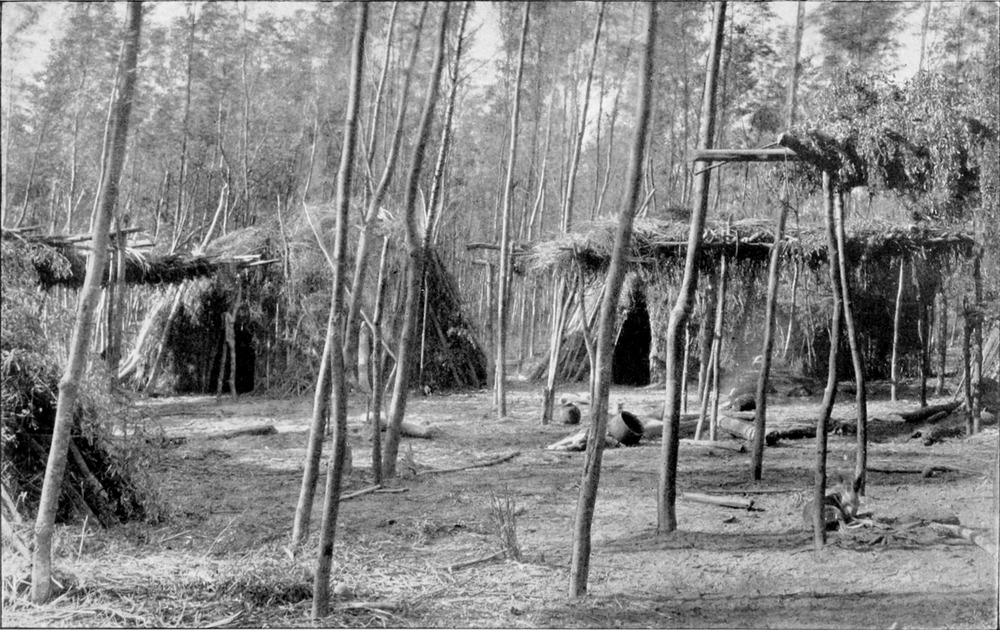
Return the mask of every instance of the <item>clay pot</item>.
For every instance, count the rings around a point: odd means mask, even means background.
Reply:
[[[576,425],[580,423],[582,414],[579,408],[573,404],[565,404],[559,408],[559,421],[565,425]]]
[[[608,434],[620,442],[625,446],[633,446],[639,443],[643,435],[644,430],[642,422],[633,414],[625,411],[622,411],[610,417],[608,425]]]

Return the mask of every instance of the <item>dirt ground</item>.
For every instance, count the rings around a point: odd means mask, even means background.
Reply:
[[[679,490],[754,499],[753,512],[678,500],[678,532],[656,535],[656,489],[661,451],[659,440],[606,451],[593,530],[593,550],[588,597],[567,598],[571,536],[584,454],[549,451],[543,447],[572,432],[571,426],[539,426],[540,387],[517,383],[510,394],[508,419],[495,420],[488,391],[412,397],[407,418],[432,423],[438,432],[431,440],[404,438],[400,461],[405,475],[388,484],[401,492],[367,494],[341,503],[333,574],[345,592],[321,626],[503,627],[588,627],[997,628],[997,559],[978,546],[905,521],[954,518],[991,536],[997,426],[969,439],[954,438],[928,447],[907,437],[914,427],[888,421],[873,421],[868,463],[875,468],[920,469],[933,464],[960,469],[925,478],[920,474],[871,472],[861,511],[872,513],[869,525],[830,534],[829,546],[817,554],[802,523],[803,500],[811,492],[814,440],[783,441],[765,451],[763,482],[749,482],[749,453],[681,447]],[[79,584],[52,607],[41,611],[22,604],[5,609],[3,625],[92,626],[309,626],[310,596],[323,491],[319,492],[308,546],[294,558],[287,548],[298,495],[311,401],[248,397],[237,401],[200,397],[154,399],[141,403],[144,417],[164,445],[153,471],[170,506],[171,519],[156,527],[133,525],[102,533],[63,528],[58,565],[74,575]],[[491,510],[493,496],[514,501],[521,560],[501,559],[455,567],[500,551]],[[369,452],[359,424],[365,401],[352,398],[350,434],[354,463],[345,494],[369,486]],[[768,408],[771,421],[813,418],[819,399],[775,397]],[[661,389],[613,389],[611,398],[638,412],[661,404]],[[850,473],[855,437],[830,435],[829,471]],[[436,474],[427,471],[471,464],[515,452],[517,457],[494,466]],[[917,405],[911,399],[894,405],[877,399],[868,408],[872,418]],[[278,434],[224,438],[224,432],[271,423]],[[853,397],[842,395],[833,417],[852,417]],[[684,422],[684,437],[693,432],[693,422]]]

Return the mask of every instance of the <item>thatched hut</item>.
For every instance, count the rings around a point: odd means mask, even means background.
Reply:
[[[895,274],[900,259],[921,261],[917,278],[925,295],[933,296],[953,261],[973,256],[976,244],[970,235],[929,226],[871,224],[848,233],[846,250],[848,265],[855,276],[856,308],[866,354],[866,367],[875,378],[887,373],[888,336],[883,331],[887,316],[890,322],[895,298]],[[636,378],[620,377],[615,382],[643,384],[647,373],[652,379],[661,376],[667,319],[675,298],[674,287],[683,267],[687,244],[688,223],[643,218],[636,220],[628,257],[629,277],[619,308],[616,356],[630,356]],[[762,311],[767,264],[774,241],[774,224],[757,220],[707,224],[698,264],[707,281],[702,283],[700,298],[714,286],[721,259],[727,258],[730,283],[727,321],[733,322],[727,354],[730,366],[748,366],[759,350],[761,331],[749,325]],[[584,226],[580,231],[532,245],[518,263],[528,273],[554,273],[572,282],[582,271],[588,286],[586,300],[590,318],[594,318],[613,243],[613,222],[605,220]],[[827,257],[825,235],[820,228],[804,227],[787,231],[782,241],[782,254],[788,262],[811,272],[811,282],[823,287]],[[580,332],[583,321],[576,314],[567,326],[556,377],[576,381],[589,375],[587,356]],[[826,338],[802,327],[792,345],[806,355],[800,363],[805,372],[823,370]],[[916,298],[912,295],[905,306],[905,318],[916,320]],[[707,317],[704,311],[705,299],[699,299],[692,325]],[[824,305],[817,301],[814,313],[805,312],[806,319],[823,319]],[[648,348],[647,367],[637,367],[636,353]],[[903,346],[911,351],[917,342],[915,333],[904,335]],[[792,305],[785,301],[778,316],[791,318]],[[548,365],[542,365],[530,375],[535,379],[545,373]],[[849,354],[845,352],[843,370],[850,373]]]
[[[279,225],[256,226],[234,231],[207,244],[204,255],[219,260],[260,260],[276,264],[219,265],[210,277],[193,280],[179,296],[176,291],[160,292],[153,301],[142,327],[154,332],[140,333],[132,358],[122,370],[137,387],[147,382],[161,369],[167,389],[179,392],[215,393],[271,390],[296,395],[314,388],[325,336],[331,289],[331,269],[315,234],[329,233],[331,214],[314,207],[309,217],[297,213]],[[436,390],[483,386],[486,381],[486,357],[465,314],[455,282],[436,255],[430,251],[426,263],[427,323],[422,325],[423,363],[414,362],[412,381]],[[396,255],[389,259],[385,336],[391,346],[401,327],[402,274],[403,257]],[[372,269],[362,301],[362,312],[372,313],[377,269]],[[231,319],[229,334],[235,346],[235,361],[227,352],[227,313]],[[378,229],[389,232],[394,227],[386,221]]]

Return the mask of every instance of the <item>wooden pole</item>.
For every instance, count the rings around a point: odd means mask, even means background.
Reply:
[[[596,369],[598,376],[591,406],[591,424],[575,519],[569,590],[571,598],[586,595],[591,549],[591,527],[595,509],[608,419],[608,398],[611,381],[617,306],[625,274],[625,255],[629,247],[635,214],[640,206],[640,191],[653,88],[653,73],[654,44],[656,40],[657,3],[646,4],[646,29],[640,67],[635,135],[631,150],[625,194],[620,207],[615,232],[615,239],[605,285],[605,292],[601,303],[597,346]]]
[[[891,384],[890,394],[892,403],[897,401],[897,390],[899,383],[899,341],[903,299],[905,287],[906,260],[901,258],[899,264],[899,277],[894,311],[892,345],[891,362]]]
[[[823,189],[826,225],[828,264],[832,302],[827,382],[819,415],[817,419],[813,504],[815,509],[813,516],[814,532],[814,544],[817,551],[825,545],[826,539],[825,521],[823,512],[826,484],[827,424],[831,414],[837,391],[837,369],[842,310],[841,289],[838,260],[839,256],[834,221],[832,177],[829,172],[823,171]]]
[[[677,525],[675,508],[680,409],[680,367],[682,333],[693,306],[693,300],[697,287],[697,265],[707,213],[710,179],[710,172],[703,169],[694,178],[694,205],[689,232],[684,274],[675,304],[670,315],[667,331],[666,376],[664,425],[664,436],[662,442],[662,456],[658,492],[658,532],[665,533],[674,531]],[[714,140],[715,101],[725,22],[726,1],[716,1],[714,5],[712,43],[709,54],[698,146],[703,149],[710,149]]]
[[[834,203],[834,208],[838,249],[843,312],[855,376],[857,413],[857,444],[854,485],[860,495],[865,496],[867,457],[867,396],[863,360],[854,319],[847,264],[845,222],[843,202],[843,190],[837,187]]]
[[[318,554],[313,584],[313,598],[311,616],[314,621],[325,616],[329,613],[329,587],[335,537],[347,449],[347,392],[343,350],[344,346],[343,310],[346,279],[346,265],[349,209],[354,157],[358,130],[358,115],[360,107],[364,51],[368,19],[368,7],[366,3],[359,3],[353,37],[347,110],[345,117],[343,143],[337,180],[336,203],[336,221],[333,256],[334,263],[330,312],[334,314],[328,321],[327,338],[331,340],[329,402],[334,429],[324,502]]]
[[[947,366],[947,359],[948,337],[947,333],[948,323],[948,317],[947,298],[943,281],[939,286],[939,305],[936,310],[937,318],[937,349],[938,355],[936,395],[941,397],[945,392],[945,374]]]

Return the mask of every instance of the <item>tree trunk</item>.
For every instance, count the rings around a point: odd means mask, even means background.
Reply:
[[[966,298],[963,302],[963,332],[962,345],[964,400],[967,416],[967,424],[966,431],[968,435],[974,434],[976,429],[973,411],[974,407],[973,402],[971,371],[971,343],[972,331],[974,327],[972,310]]]
[[[826,530],[823,509],[826,487],[827,426],[835,401],[837,390],[837,368],[842,311],[839,257],[834,217],[833,200],[834,192],[830,172],[823,172],[823,189],[826,224],[828,263],[832,301],[827,383],[817,422],[816,437],[816,454],[813,503],[815,510],[813,519],[815,548],[820,551],[826,542]]]
[[[442,71],[449,5],[444,4],[434,58],[434,63],[429,81],[417,137],[415,142],[403,211],[406,221],[406,231],[405,240],[408,251],[408,257],[405,282],[406,291],[402,323],[398,344],[395,380],[389,414],[389,422],[383,452],[383,474],[387,479],[395,476],[401,426],[406,407],[409,383],[410,364],[414,343],[417,310],[420,300],[421,281],[423,272],[424,256],[416,214],[416,201],[425,154],[438,93],[438,85]]]
[[[514,92],[514,99],[510,126],[511,130],[503,195],[503,202],[501,222],[500,259],[498,269],[495,386],[498,419],[506,417],[506,347],[507,325],[509,307],[508,300],[508,282],[510,262],[510,229],[513,199],[513,184],[519,132],[519,121],[525,48],[529,22],[529,5],[526,1],[524,5]]]
[[[108,258],[109,230],[118,195],[118,184],[125,155],[136,76],[137,60],[140,38],[142,7],[140,1],[127,4],[126,28],[118,64],[116,95],[112,108],[111,124],[107,130],[108,144],[111,148],[104,170],[92,233],[92,248],[80,297],[66,369],[61,379],[52,439],[35,527],[36,536],[32,570],[31,600],[38,604],[48,602],[52,593],[52,540],[56,510],[66,464],[75,407],[94,325],[94,314],[100,294],[101,277]]]
[[[947,364],[947,359],[948,337],[947,331],[948,327],[948,318],[947,299],[943,282],[939,288],[939,296],[940,294],[939,306],[936,310],[938,320],[937,335],[937,348],[938,358],[937,373],[936,396],[942,396],[945,392],[945,375]]]
[[[361,230],[358,237],[346,325],[345,366],[356,366],[357,337],[361,322],[361,312],[363,289],[367,274],[369,233],[394,176],[403,134],[406,108],[413,72],[415,66],[428,4],[422,4],[406,68],[404,72],[399,108],[395,122],[392,140],[380,180],[373,193],[361,222]]]
[[[757,481],[761,480],[766,422],[767,393],[774,341],[778,291],[781,268],[781,251],[789,205],[787,184],[781,190],[773,247],[770,253],[767,294],[766,299],[764,333],[761,356],[762,361],[757,382],[755,412],[755,434],[751,457],[751,475],[753,480]],[[791,128],[794,124],[795,103],[798,79],[798,60],[804,23],[804,5],[800,0],[797,7],[797,16],[790,56],[791,75],[786,100],[786,128]]]
[[[680,364],[682,332],[690,315],[697,286],[697,265],[707,211],[711,171],[703,169],[695,176],[694,205],[689,234],[684,274],[675,304],[670,315],[667,332],[666,381],[663,448],[658,493],[658,531],[664,533],[676,530],[675,502],[680,410]],[[709,54],[698,146],[702,149],[711,148],[714,134],[715,97],[725,22],[726,1],[716,1],[714,5],[712,45]]]
[[[905,286],[906,264],[905,259],[901,258],[900,263],[898,285],[894,311],[892,345],[890,371],[891,386],[890,394],[892,403],[897,401],[897,389],[900,380],[899,371],[899,351],[898,347],[899,343],[903,299]]]
[[[929,366],[929,329],[927,300],[925,284],[921,276],[925,273],[925,265],[914,264],[912,268],[914,273],[914,282],[917,291],[918,327],[918,337],[920,345],[919,366],[919,400],[921,407],[927,407],[927,385]]]
[[[834,208],[838,246],[843,315],[850,348],[855,376],[857,413],[857,449],[856,453],[854,486],[861,496],[865,494],[867,460],[867,398],[863,359],[853,315],[853,311],[846,256],[846,244],[845,221],[843,207],[843,191],[838,189],[834,198]]]
[[[794,330],[797,307],[798,287],[802,265],[801,259],[794,262],[789,313],[789,321],[782,351],[782,358],[786,359],[789,350]]]
[[[978,433],[980,429],[982,401],[983,347],[983,288],[981,264],[984,249],[979,249],[973,260],[973,281],[975,305],[975,313],[971,338],[971,359],[970,382],[972,390],[972,406],[970,410],[973,417],[973,433]]]
[[[602,301],[598,336],[596,389],[592,402],[591,424],[575,520],[569,596],[582,597],[587,592],[591,544],[591,528],[597,496],[604,442],[608,419],[608,397],[610,386],[618,299],[625,274],[625,257],[629,249],[634,217],[638,207],[653,85],[654,44],[656,36],[657,3],[647,3],[646,29],[641,66],[639,93],[636,115],[636,133],[631,150],[626,192],[620,209],[604,296]]]
[[[364,49],[367,27],[369,7],[367,3],[358,3],[351,62],[351,82],[349,88],[342,153],[337,181],[336,206],[336,230],[333,255],[334,263],[330,318],[327,335],[332,350],[330,362],[332,375],[330,393],[330,404],[334,426],[331,459],[329,464],[318,557],[313,588],[312,620],[327,616],[329,609],[329,583],[347,444],[347,392],[343,361],[343,340],[342,310],[344,298],[344,279],[353,165],[358,126],[358,114],[360,107]],[[319,381],[316,389],[322,389],[325,383]]]
[[[700,390],[700,401],[699,418],[696,428],[695,439],[700,440],[705,419],[709,418],[709,429],[710,439],[715,440],[715,431],[716,415],[708,416],[709,406],[713,397],[718,397],[718,375],[724,319],[725,299],[727,284],[727,257],[722,256],[719,269],[715,276],[719,279],[714,283],[710,283],[706,292],[706,298],[711,294],[711,303],[714,308],[712,327],[708,328],[708,308],[703,319],[706,324],[706,339],[708,343],[708,350],[705,369],[704,386]]]
[[[925,63],[926,41],[929,25],[929,19],[933,2],[924,2],[924,11],[921,24],[918,69],[918,74],[924,70]]]
[[[380,424],[384,394],[384,386],[385,352],[382,347],[383,341],[383,329],[382,324],[387,281],[386,272],[390,240],[385,237],[380,259],[375,308],[372,321],[372,357],[370,363],[372,367],[371,384],[372,396],[370,424],[372,433],[372,443],[371,450],[373,483],[377,485],[382,483],[381,429]]]

